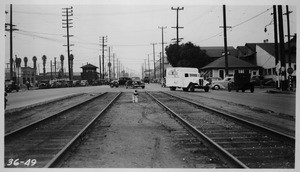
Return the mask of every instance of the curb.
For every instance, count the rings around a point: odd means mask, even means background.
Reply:
[[[268,90],[265,92],[275,94],[294,94],[297,92],[293,91],[287,91],[273,90]]]

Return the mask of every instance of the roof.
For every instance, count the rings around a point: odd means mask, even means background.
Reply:
[[[267,52],[274,57],[275,57],[275,43],[257,43],[259,44],[255,44],[257,45]]]
[[[214,46],[212,47],[200,47],[201,50],[205,50],[207,55],[210,57],[221,57],[223,55],[224,51],[224,47],[222,46]],[[234,47],[230,46],[228,47],[227,48],[227,49],[230,54],[234,56],[237,56],[237,51]]]
[[[97,68],[99,68],[91,64],[87,64],[87,65],[80,67],[83,68],[94,68],[92,69]]]
[[[256,69],[260,68],[260,67],[249,63],[243,60],[237,58],[231,55],[228,55],[228,68],[249,68]],[[201,68],[201,70],[210,69],[225,69],[225,56],[222,56],[222,57]]]
[[[246,46],[238,46],[237,49],[239,51],[242,53],[242,56],[249,56],[255,54],[255,51],[254,51],[248,47]]]

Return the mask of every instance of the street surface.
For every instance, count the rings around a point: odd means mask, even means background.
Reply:
[[[245,93],[233,91],[229,92],[225,90],[210,90],[206,93],[203,89],[198,89],[193,93],[187,92],[189,93],[184,92],[184,94],[195,94],[206,97],[211,98],[218,99],[243,105],[272,111],[278,113],[289,114],[287,115],[295,116],[295,112],[296,106],[295,107],[296,98],[295,94],[273,94],[265,92],[271,88],[262,89],[256,88],[253,94],[247,90]],[[105,85],[103,86],[97,86],[77,87],[69,88],[49,89],[25,90],[18,92],[9,93],[7,97],[8,101],[7,110],[18,108],[30,105],[49,100],[67,96],[69,95],[81,93],[106,92],[133,92],[133,89],[126,89],[125,87],[113,88]],[[139,92],[144,91],[169,91],[169,88],[164,88],[157,84],[146,84],[146,89],[137,89]],[[183,93],[182,89],[178,89],[174,92]]]

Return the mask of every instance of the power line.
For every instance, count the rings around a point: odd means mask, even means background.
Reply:
[[[267,12],[271,9],[273,8],[271,7],[266,10],[246,20],[233,26],[232,26],[230,31],[232,31],[232,29],[241,25],[254,19]],[[223,32],[220,32],[207,38],[197,42],[196,43],[204,42],[205,41],[213,38],[217,36],[222,36],[223,34]]]

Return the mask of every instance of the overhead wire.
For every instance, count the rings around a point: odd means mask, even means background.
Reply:
[[[263,14],[267,12],[271,9],[273,8],[271,7],[266,10],[246,20],[233,26],[232,26],[230,31],[232,31],[232,29],[237,27],[254,19],[255,18],[256,18]],[[196,43],[204,42],[205,41],[213,38],[217,36],[221,36],[225,33],[222,32],[218,32],[220,33],[211,36],[207,38],[197,42]]]

